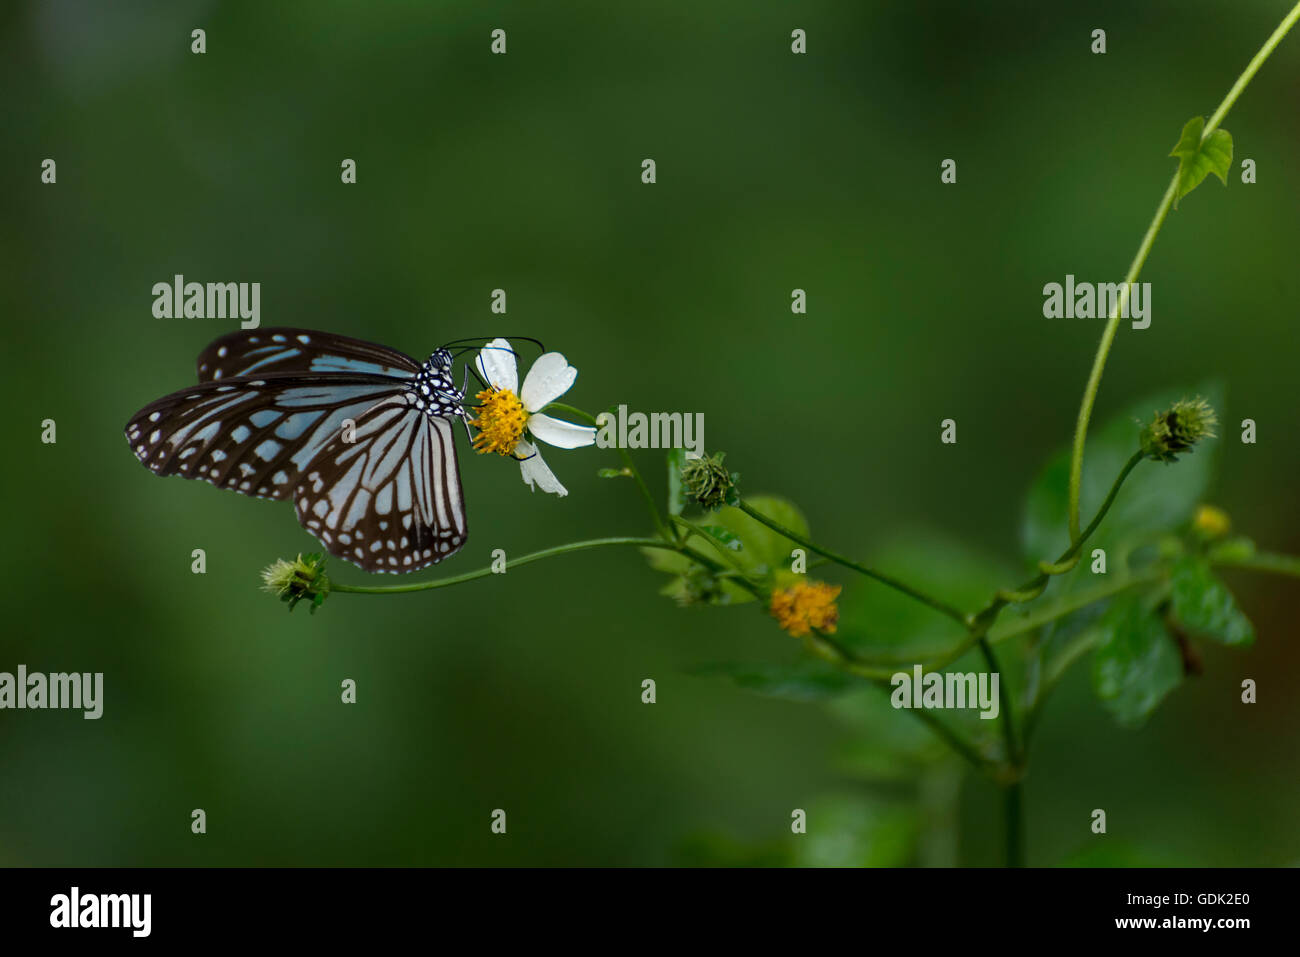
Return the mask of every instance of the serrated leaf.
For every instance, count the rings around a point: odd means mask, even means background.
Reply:
[[[702,666],[692,672],[700,677],[727,677],[741,688],[761,695],[799,701],[823,700],[862,687],[863,681],[826,662],[811,658],[789,665],[754,663],[720,663]]]
[[[667,510],[669,515],[680,515],[683,509],[685,500],[682,489],[681,471],[685,460],[685,449],[675,448],[668,451],[666,457],[667,479]]]
[[[1114,602],[1099,624],[1101,631],[1100,643],[1093,657],[1093,688],[1098,697],[1120,724],[1135,727],[1143,723],[1168,693],[1178,686],[1183,677],[1182,659],[1161,618],[1136,597]]]
[[[1208,491],[1217,458],[1218,439],[1200,443],[1193,452],[1170,464],[1143,461],[1131,473],[1102,524],[1086,546],[1085,561],[1094,547],[1106,548],[1178,528],[1188,521]],[[1081,524],[1086,525],[1104,499],[1120,469],[1138,447],[1141,424],[1148,421],[1156,410],[1166,408],[1179,398],[1202,395],[1222,414],[1223,388],[1217,382],[1207,382],[1194,389],[1167,390],[1138,401],[1094,431],[1086,445],[1081,485]],[[1053,456],[1033,483],[1026,498],[1022,532],[1026,558],[1054,560],[1068,545],[1067,515],[1070,450],[1066,447]]]
[[[1216,640],[1229,645],[1250,644],[1255,638],[1253,627],[1247,617],[1241,611],[1227,587],[1214,576],[1207,562],[1194,556],[1186,556],[1176,562],[1172,571],[1172,608],[1175,618],[1190,631],[1197,635]]]
[[[1226,185],[1228,173],[1231,167],[1233,151],[1232,137],[1226,130],[1216,129],[1202,142],[1205,121],[1204,117],[1198,116],[1188,121],[1183,128],[1179,141],[1169,155],[1179,159],[1178,183],[1174,201],[1174,209],[1178,208],[1179,201],[1198,186],[1212,172]]]

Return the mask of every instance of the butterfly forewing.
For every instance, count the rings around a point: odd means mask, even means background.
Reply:
[[[287,499],[302,477],[303,471],[339,433],[345,420],[359,420],[372,406],[400,392],[404,385],[379,376],[339,375],[238,379],[204,383],[157,400],[136,413],[126,427],[126,435],[137,458],[159,476],[177,474],[260,498]]]
[[[218,338],[205,348],[196,361],[199,382],[205,382],[238,377],[346,373],[408,378],[419,371],[420,364],[402,352],[379,345],[340,335],[296,328],[260,328],[235,332]]]
[[[465,416],[460,393],[451,378],[451,354],[441,349],[422,365],[397,350],[343,336],[293,328],[269,328],[231,333],[212,342],[197,358],[199,384],[153,402],[134,415],[125,430],[136,457],[155,473],[197,479],[255,497],[294,500],[300,523],[319,538],[332,553],[370,571],[408,572],[439,562],[464,546],[467,530],[451,419]]]
[[[467,531],[453,432],[448,418],[432,417],[415,407],[405,394],[377,403],[357,420],[354,432],[342,431],[314,459],[293,494],[300,523],[320,539],[331,553],[370,571],[407,572],[433,565],[458,551],[466,541]]]

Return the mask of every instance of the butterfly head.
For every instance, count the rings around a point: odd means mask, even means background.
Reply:
[[[413,404],[430,415],[441,416],[453,416],[465,419],[467,414],[463,406],[464,390],[456,386],[453,376],[453,359],[450,350],[442,348],[435,351],[423,365],[413,380],[409,390]]]

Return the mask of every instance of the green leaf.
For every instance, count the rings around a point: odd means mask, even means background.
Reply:
[[[797,701],[824,700],[864,686],[862,680],[823,661],[811,658],[789,665],[754,663],[720,663],[702,666],[691,672],[699,676],[708,677],[720,676],[728,678],[741,688],[761,695]]]
[[[751,579],[768,580],[776,570],[789,569],[790,553],[796,545],[737,508],[723,505],[709,516],[714,523],[701,530],[688,532],[685,543],[695,549],[714,554],[712,543],[717,542],[734,552],[736,565]],[[683,555],[658,549],[642,549],[649,564],[656,570],[678,576],[663,592],[685,603],[738,604],[755,600],[753,595],[727,578],[704,573],[704,569]],[[807,521],[791,502],[774,497],[758,496],[747,500],[750,506],[792,531],[806,537],[808,533]]]
[[[1132,471],[1101,527],[1087,543],[1081,565],[1096,547],[1106,548],[1109,556],[1114,547],[1176,529],[1188,522],[1208,491],[1216,462],[1218,440],[1202,442],[1194,451],[1171,464],[1143,461]],[[1133,404],[1092,434],[1085,449],[1081,486],[1081,524],[1087,525],[1104,499],[1121,468],[1137,449],[1141,427],[1157,411],[1182,398],[1201,394],[1222,414],[1223,387],[1215,382],[1204,382],[1197,388],[1159,392]],[[1022,531],[1025,554],[1031,561],[1056,559],[1068,545],[1067,512],[1070,451],[1067,447],[1054,455],[1032,485],[1026,499]]]
[[[914,663],[947,652],[964,641],[968,633],[961,625],[885,585],[856,576],[847,580],[839,600],[840,615],[838,637],[841,643],[868,662],[884,666],[895,664],[905,671]],[[981,607],[997,589],[1015,580],[1018,573],[985,553],[934,531],[913,529],[879,544],[864,556],[864,562],[966,611]]]
[[[1175,563],[1172,574],[1172,608],[1175,618],[1191,632],[1229,645],[1248,644],[1255,640],[1253,626],[1239,608],[1227,587],[1214,576],[1207,561],[1194,556],[1186,556]]]
[[[706,533],[724,546],[734,551],[739,551],[743,549],[743,541],[728,529],[715,525],[707,525],[705,526],[698,526],[700,530]]]
[[[630,477],[631,473],[623,468],[600,468],[597,473],[598,477],[607,479],[611,478]]]
[[[1228,172],[1232,164],[1233,146],[1232,137],[1226,130],[1216,129],[1202,142],[1205,118],[1197,115],[1188,121],[1183,128],[1180,139],[1169,155],[1179,159],[1178,182],[1174,203],[1175,210],[1180,200],[1198,186],[1212,172],[1226,185]]]
[[[1181,683],[1183,672],[1181,658],[1160,617],[1140,599],[1129,598],[1116,601],[1102,618],[1100,644],[1093,657],[1093,685],[1095,693],[1120,724],[1135,727],[1143,723],[1167,694]]]
[[[642,548],[641,551],[650,567],[654,570],[670,574],[679,575],[687,571],[693,563],[689,558],[677,552],[658,548]]]
[[[733,506],[723,506],[709,516],[713,523],[709,528],[728,533],[743,543],[742,550],[737,553],[737,561],[746,572],[755,577],[764,577],[777,569],[789,569],[792,551],[798,545]],[[746,500],[751,507],[780,525],[805,538],[809,535],[808,523],[796,506],[787,500],[771,496],[755,496]]]
[[[685,500],[682,489],[681,471],[685,460],[685,449],[675,448],[668,451],[666,457],[667,479],[667,510],[669,515],[680,515],[683,509]]]

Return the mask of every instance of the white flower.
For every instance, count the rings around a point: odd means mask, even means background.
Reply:
[[[564,496],[567,491],[544,462],[537,448],[525,434],[558,448],[571,449],[594,444],[596,429],[553,418],[539,411],[566,393],[576,380],[577,372],[559,352],[549,352],[539,357],[528,372],[520,389],[515,355],[507,339],[497,338],[481,350],[476,362],[477,368],[490,387],[478,394],[477,418],[470,423],[480,431],[474,440],[475,449],[481,453],[494,452],[519,459],[522,477],[529,487]]]

